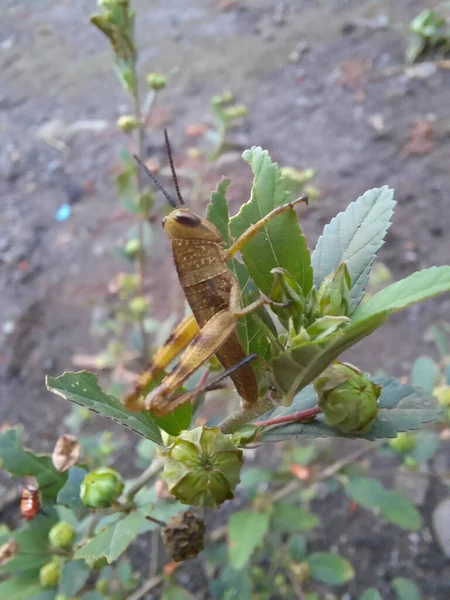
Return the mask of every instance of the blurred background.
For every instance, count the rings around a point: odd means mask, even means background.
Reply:
[[[144,125],[135,136],[136,104],[114,75],[114,57],[107,39],[88,20],[99,9],[93,0],[2,0],[0,8],[0,394],[0,423],[23,424],[25,441],[38,451],[51,448],[70,406],[45,390],[44,375],[85,368],[99,373],[117,390],[139,366],[138,351],[144,342],[154,349],[185,312],[184,299],[174,273],[170,249],[159,224],[168,209],[162,196],[150,190],[147,199],[152,222],[141,225],[132,204],[135,172],[128,153],[137,151],[171,191],[162,128],[168,128],[183,194],[189,207],[203,216],[210,194],[222,176],[231,178],[229,197],[233,214],[249,197],[252,175],[241,155],[244,148],[261,145],[283,169],[294,190],[305,190],[311,197],[309,208],[299,211],[310,248],[331,218],[368,189],[386,184],[394,188],[398,206],[369,291],[427,266],[448,264],[450,219],[450,63],[443,50],[448,41],[439,22],[433,31],[409,24],[432,5],[421,1],[335,0],[132,0],[136,13],[137,75]],[[360,576],[345,598],[352,598],[375,580],[406,572],[420,582],[426,598],[449,598],[449,549],[435,539],[431,525],[434,508],[447,495],[448,459],[440,458],[440,476],[426,475],[422,496],[415,500],[425,516],[424,529],[413,534],[365,519],[329,528],[318,540],[329,546],[352,548],[349,556]],[[415,359],[423,354],[439,359],[434,339],[443,333],[450,313],[450,299],[445,296],[403,311],[346,357],[362,368],[408,378]],[[347,510],[325,499],[321,505],[323,513]],[[138,280],[125,277],[136,272],[136,252],[145,253],[145,262],[137,261]],[[448,517],[438,527],[450,527]],[[125,448],[136,440],[124,438]]]

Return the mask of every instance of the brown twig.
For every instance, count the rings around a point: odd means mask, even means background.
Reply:
[[[315,407],[308,409],[277,418],[270,419],[263,421],[257,421],[252,424],[257,426],[266,427],[274,425],[284,424],[294,422],[299,422],[308,421],[317,415],[323,412],[320,407]]]

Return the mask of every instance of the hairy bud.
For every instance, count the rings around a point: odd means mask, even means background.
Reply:
[[[56,549],[63,549],[70,548],[75,538],[75,531],[73,527],[70,523],[64,521],[60,521],[51,528],[49,532],[49,540],[52,547]]]
[[[341,363],[337,362],[324,371],[323,375],[315,381],[314,387],[319,397],[319,405],[323,410],[327,424],[336,428],[345,433],[362,434],[370,430],[376,418],[378,410],[377,402],[383,387],[374,383],[358,369],[349,363]]]
[[[163,74],[157,73],[149,73],[146,77],[147,85],[152,89],[156,91],[160,90],[166,87],[166,82],[167,84],[166,78]]]
[[[62,563],[59,557],[54,556],[51,561],[42,566],[39,572],[39,578],[40,582],[43,587],[54,587],[58,584],[60,577]]]
[[[106,467],[100,467],[87,475],[81,484],[80,489],[80,496],[84,505],[94,508],[105,508],[111,506],[118,498],[122,492],[124,485],[122,478],[118,472],[114,469]]]

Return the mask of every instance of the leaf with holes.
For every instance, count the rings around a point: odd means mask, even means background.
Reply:
[[[354,311],[363,297],[371,267],[382,244],[387,231],[391,224],[390,220],[396,203],[393,199],[393,190],[385,187],[371,189],[349,205],[345,211],[338,214],[324,229],[311,258],[314,275],[314,284],[318,289],[326,276],[336,270],[340,263],[345,261],[351,277],[350,301],[350,314]]]
[[[46,385],[49,390],[104,417],[112,420],[161,445],[162,441],[160,431],[150,415],[144,412],[134,413],[127,410],[115,397],[105,394],[98,385],[96,377],[88,372],[83,371],[79,372],[67,372],[57,378],[46,376]]]
[[[285,268],[300,285],[305,295],[309,292],[312,286],[312,273],[310,253],[298,223],[295,210],[288,210],[269,221],[241,250],[243,260],[252,279],[263,293],[269,294],[272,287],[273,276],[271,270],[277,267]],[[268,153],[259,147],[255,147],[244,152],[243,159],[250,164],[254,174],[254,178],[250,200],[242,206],[237,214],[230,219],[230,229],[232,236],[236,239],[252,225],[268,214],[272,210],[289,202],[290,194],[281,175],[277,163],[272,163]]]
[[[274,442],[295,437],[313,438],[318,437],[340,437],[351,438],[362,437],[370,440],[396,437],[398,432],[419,429],[423,423],[435,420],[439,413],[438,407],[434,398],[425,394],[418,388],[403,384],[395,378],[375,378],[371,380],[384,387],[378,400],[379,412],[371,430],[362,435],[344,434],[337,429],[325,424],[324,417],[320,414],[312,421],[306,423],[294,422],[266,427],[258,441]],[[317,395],[312,385],[308,385],[296,396],[293,403],[287,407],[280,406],[269,411],[258,419],[262,421],[286,416],[315,407],[318,403]]]

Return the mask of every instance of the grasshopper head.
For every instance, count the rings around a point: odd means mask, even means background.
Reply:
[[[164,218],[162,222],[166,233],[169,239],[196,239],[220,243],[222,239],[221,235],[214,225],[205,219],[198,216],[187,208],[178,208]]]

